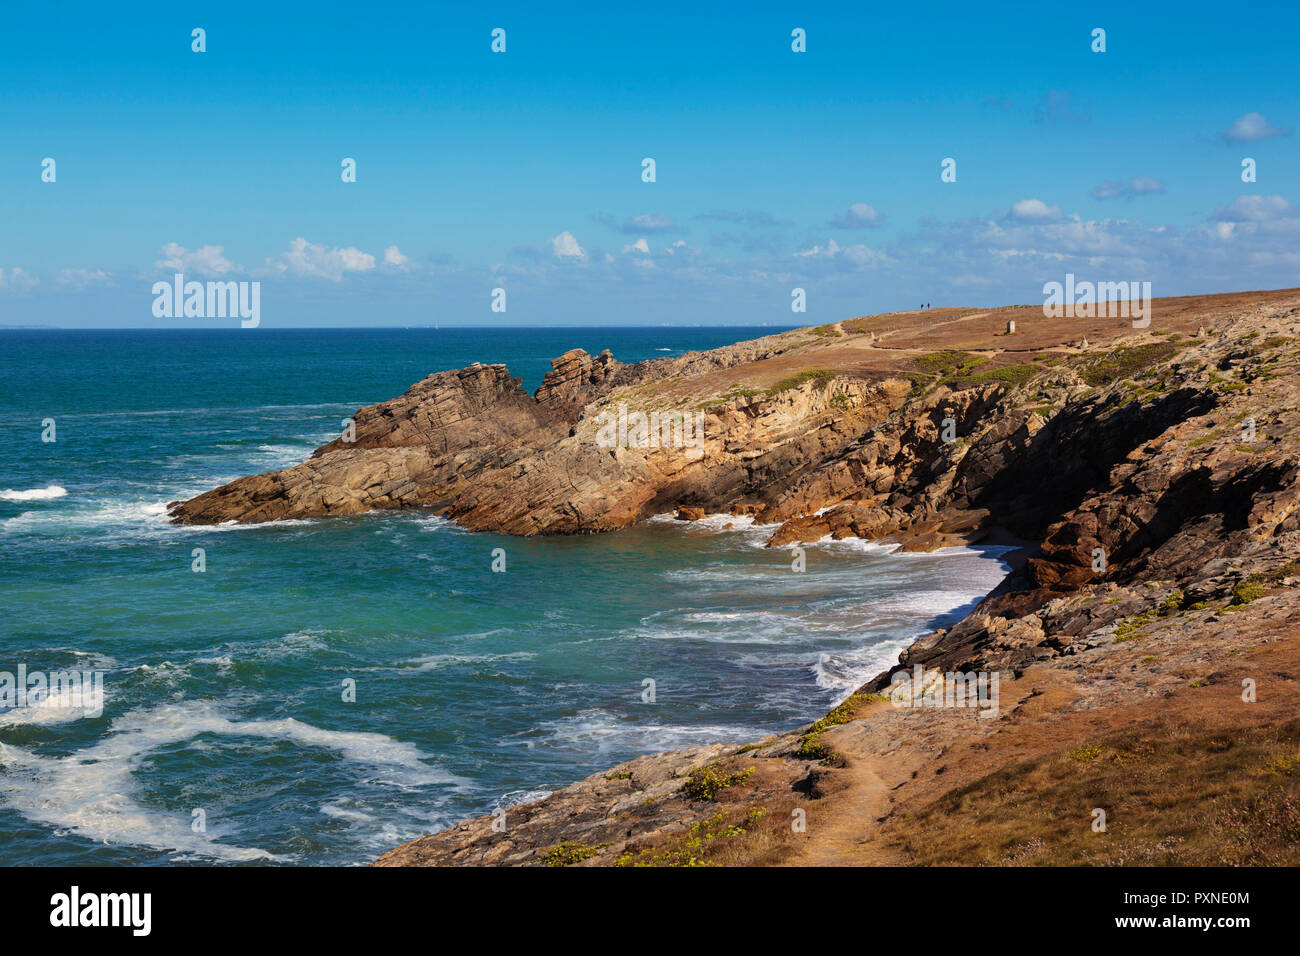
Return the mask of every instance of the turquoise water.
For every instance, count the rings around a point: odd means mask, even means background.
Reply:
[[[90,669],[103,672],[105,703],[98,717],[72,708],[0,707],[0,840],[6,864],[361,863],[409,838],[549,791],[640,753],[698,743],[742,741],[813,718],[892,660],[913,635],[958,618],[1006,572],[996,549],[902,556],[853,541],[810,547],[806,574],[793,573],[788,552],[761,548],[768,531],[715,519],[691,525],[660,518],[612,535],[528,540],[469,534],[432,515],[397,513],[237,528],[174,528],[164,522],[165,504],[241,475],[292,465],[339,432],[341,420],[362,405],[394,397],[427,373],[480,361],[506,363],[534,389],[554,356],[575,345],[630,361],[721,345],[772,330],[736,329],[282,330],[187,332],[0,331],[0,671]],[[507,549],[507,573],[491,573],[492,549]],[[41,442],[42,420],[55,419],[56,442]],[[205,549],[206,571],[191,570],[195,548]],[[646,678],[655,680],[655,702],[641,700]],[[355,701],[344,701],[344,681],[355,681]]]

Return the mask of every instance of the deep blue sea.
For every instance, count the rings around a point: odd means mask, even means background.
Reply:
[[[774,331],[731,327],[511,330],[0,331],[0,672],[82,670],[102,673],[105,700],[99,716],[71,706],[0,706],[0,844],[4,864],[360,864],[412,837],[542,794],[638,754],[700,743],[749,740],[814,718],[892,660],[913,636],[958,618],[1005,574],[998,548],[902,556],[856,541],[810,547],[806,574],[792,572],[789,552],[761,547],[771,529],[659,519],[610,535],[521,540],[467,533],[432,515],[406,512],[243,527],[177,528],[165,523],[165,505],[242,475],[290,466],[341,432],[341,420],[361,406],[394,397],[428,373],[478,362],[504,362],[533,390],[555,356],[574,346],[632,361],[716,346]],[[489,570],[495,547],[507,548],[507,573]],[[655,680],[655,702],[641,700],[646,678]],[[192,570],[196,548],[205,550],[206,571]],[[40,440],[54,419],[54,442]]]

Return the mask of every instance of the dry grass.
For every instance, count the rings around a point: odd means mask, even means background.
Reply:
[[[1300,719],[1279,725],[1225,726],[1207,732],[1203,722],[1168,719],[1092,740],[1038,759],[1010,766],[950,792],[919,811],[892,819],[884,840],[911,864],[927,865],[1300,865]],[[1106,810],[1106,832],[1092,831],[1094,807]]]

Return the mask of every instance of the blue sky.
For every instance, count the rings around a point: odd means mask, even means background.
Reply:
[[[0,324],[119,327],[233,325],[224,319],[155,319],[151,283],[174,275],[262,282],[262,326],[425,325],[804,324],[921,305],[989,305],[1042,301],[1042,284],[1064,276],[1152,281],[1155,296],[1300,285],[1300,112],[1295,75],[1296,4],[924,4],[608,5],[318,4],[31,5],[7,10],[0,40]],[[806,289],[807,313],[791,314],[791,288]],[[342,158],[357,160],[357,182],[340,181]],[[944,157],[957,160],[957,182],[939,181]],[[1257,182],[1241,182],[1242,158],[1257,160]],[[191,52],[192,28],[206,29],[207,52]],[[506,53],[490,51],[494,27],[506,29]],[[506,313],[489,309],[496,287],[507,289]],[[641,181],[642,158],[655,158],[657,181]],[[807,31],[807,52],[791,51],[793,28]],[[41,182],[43,158],[56,159],[56,182]],[[1106,53],[1090,51],[1095,27],[1106,29]]]

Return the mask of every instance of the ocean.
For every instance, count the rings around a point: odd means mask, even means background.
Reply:
[[[728,328],[109,331],[0,330],[0,675],[77,669],[103,675],[103,708],[0,705],[0,840],[6,864],[361,864],[409,839],[544,794],[638,754],[698,744],[749,740],[814,719],[884,667],[917,635],[960,619],[1007,572],[998,547],[906,555],[856,540],[810,546],[805,574],[792,572],[789,552],[761,547],[770,530],[720,516],[689,524],[662,516],[615,534],[523,540],[468,532],[430,514],[403,512],[241,527],[179,528],[166,524],[164,506],[239,476],[293,465],[339,434],[343,419],[364,405],[392,398],[432,371],[502,361],[533,390],[555,356],[574,346],[632,361],[728,344],[775,330]],[[507,573],[492,573],[492,550],[506,548]]]

